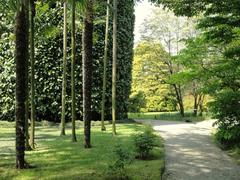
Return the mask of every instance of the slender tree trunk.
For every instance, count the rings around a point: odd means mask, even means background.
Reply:
[[[193,112],[193,116],[196,117],[197,116],[198,108],[198,95],[195,94],[194,97],[194,103]]]
[[[35,7],[34,0],[30,0],[31,15],[30,18],[30,50],[31,68],[31,124],[30,141],[30,145],[33,150],[35,147],[35,141],[34,143],[35,135],[35,59],[34,55],[35,57],[34,33],[34,23],[35,11]]]
[[[199,101],[199,116],[203,116],[203,105],[205,96],[203,95],[201,95]]]
[[[25,150],[28,151],[32,150],[32,149],[29,142],[30,137],[29,136],[29,120],[28,122],[29,114],[29,101],[28,103],[29,95],[29,91],[28,82],[26,86],[27,96],[26,106],[25,121]],[[27,79],[29,79],[28,77],[28,73],[27,75]],[[27,70],[28,72],[28,67]]]
[[[182,95],[181,86],[176,84],[172,84],[173,88],[174,88],[177,100],[177,101],[179,108],[180,115],[183,117],[185,116],[184,108],[183,99]],[[167,62],[169,63],[166,63],[169,69],[170,76],[171,74],[172,76],[174,72],[173,71],[173,66],[171,61]],[[171,57],[171,41],[169,41],[169,54]]]
[[[178,89],[179,97],[179,99],[180,113],[183,118],[185,115],[185,111],[183,101],[183,99],[182,92],[180,84],[177,89]]]
[[[66,102],[66,83],[67,63],[67,0],[65,0],[64,5],[64,22],[63,39],[63,72],[62,89],[62,104],[61,121],[61,131],[60,135],[66,135],[65,132],[65,116],[66,106],[65,108]]]
[[[177,101],[179,106],[179,111],[182,117],[186,116],[185,115],[184,108],[183,100],[182,97],[181,88],[179,87],[175,84],[173,84],[174,89],[177,97]]]
[[[83,70],[83,112],[84,128],[85,144],[85,148],[91,148],[90,137],[91,139],[91,100],[92,80],[92,58],[93,38],[93,0],[87,0],[86,5],[86,10],[84,20],[84,24],[82,40],[83,48],[83,62],[82,66]]]
[[[75,74],[76,54],[76,43],[75,26],[75,4],[76,4],[75,0],[72,0],[72,16],[71,31],[72,51],[71,72],[71,88],[72,106],[72,142],[77,142],[76,133],[75,123],[76,119],[76,103],[75,86]]]
[[[25,164],[25,132],[26,112],[27,90],[26,88],[27,76],[28,52],[28,5],[27,1],[21,1],[21,6],[17,12],[16,18],[15,37],[16,35],[15,49],[16,71],[16,168],[22,169],[26,167]]]
[[[110,9],[109,11],[110,0],[107,0],[107,4],[106,19],[105,36],[105,40],[104,55],[104,59],[103,61],[104,65],[103,74],[103,83],[102,98],[102,102],[101,106],[102,104],[101,117],[101,129],[102,131],[106,131],[106,128],[104,124],[105,112],[105,105],[106,89],[106,81],[107,65],[107,61],[108,45],[108,41],[109,29],[108,31],[109,27],[109,16],[110,12],[109,14]]]
[[[32,149],[29,143],[29,120],[28,122],[29,114],[29,100],[28,102],[29,96],[29,53],[26,55],[28,55],[27,59],[26,72],[26,82],[25,86],[27,95],[26,99],[27,99],[25,103],[26,103],[26,107],[25,120],[25,150],[30,151],[28,150],[32,150]],[[29,5],[30,5],[29,1],[26,1],[26,9],[27,23],[26,21],[27,25],[27,28],[29,28]],[[29,29],[27,29],[28,31],[28,35],[29,35]],[[29,41],[29,36],[27,39]],[[29,44],[29,42],[28,42],[28,46]]]
[[[113,34],[113,53],[112,70],[112,131],[113,135],[116,135],[116,80],[117,58],[117,0],[113,0]]]
[[[183,118],[185,115],[184,105],[182,101],[182,98],[179,102],[180,113]]]

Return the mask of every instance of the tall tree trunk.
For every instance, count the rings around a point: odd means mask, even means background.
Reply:
[[[72,45],[71,43],[72,48],[72,52],[71,71],[71,89],[72,107],[72,142],[76,142],[77,141],[76,134],[75,122],[76,120],[76,103],[75,86],[75,74],[76,54],[76,42],[75,25],[75,4],[76,4],[75,0],[72,0],[72,14],[71,31],[71,37]]]
[[[116,80],[117,58],[117,0],[113,0],[113,52],[112,69],[112,131],[113,135],[116,135]]]
[[[27,98],[26,103],[26,107],[25,111],[26,109],[25,118],[25,150],[29,151],[30,150],[32,149],[29,143],[29,120],[28,122],[29,114],[29,100],[28,102],[29,96],[29,52],[28,55],[27,60],[26,64],[27,62],[26,69],[26,82],[25,86],[27,95],[26,100]],[[27,25],[27,28],[29,28],[29,4],[30,5],[29,1],[26,1],[26,9],[27,23],[26,21]],[[29,41],[29,38],[29,37],[26,39]],[[29,29],[28,30],[28,34],[29,36]],[[29,43],[29,42],[28,43],[29,46]],[[30,48],[28,47],[30,46],[27,47]]]
[[[107,65],[107,59],[108,47],[108,43],[109,27],[109,16],[110,12],[109,14],[110,9],[109,11],[110,0],[107,0],[107,4],[106,19],[105,36],[105,40],[104,55],[104,59],[103,61],[104,65],[103,74],[103,83],[102,98],[102,102],[101,106],[102,104],[101,117],[101,129],[102,131],[106,131],[106,128],[104,124],[105,116],[105,105],[106,89],[106,81]]]
[[[83,58],[82,62],[83,74],[83,112],[84,128],[85,144],[85,148],[91,148],[90,138],[91,136],[91,100],[92,80],[92,58],[93,38],[93,0],[87,0],[86,3],[86,10],[84,20],[84,24],[82,40],[83,48]]]
[[[27,90],[26,88],[27,76],[28,52],[28,5],[27,1],[21,1],[21,6],[17,12],[16,18],[15,37],[16,35],[15,49],[16,71],[16,168],[22,169],[25,168],[25,158],[24,160],[25,152],[25,128],[26,112]]]
[[[30,7],[31,11],[30,20],[30,50],[31,68],[31,124],[30,141],[30,145],[33,150],[35,147],[35,141],[34,143],[35,135],[35,59],[34,55],[35,57],[34,33],[34,25],[35,9],[35,5],[34,0],[30,0]]]
[[[62,89],[62,104],[61,121],[61,131],[60,136],[65,135],[65,116],[66,106],[65,108],[66,102],[66,81],[67,65],[67,0],[65,0],[64,5],[64,21],[63,38],[63,72]]]

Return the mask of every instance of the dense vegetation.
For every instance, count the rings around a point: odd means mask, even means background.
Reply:
[[[35,29],[36,37],[35,68],[36,90],[36,116],[38,120],[44,120],[60,122],[61,112],[62,69],[63,45],[62,46],[63,38],[62,34],[63,24],[63,8],[60,2],[54,5],[37,3],[36,8],[36,16]],[[118,34],[118,54],[117,85],[119,90],[117,94],[117,119],[126,119],[127,115],[128,97],[130,93],[131,85],[131,74],[133,51],[134,3],[131,1],[120,1],[118,4],[119,9],[118,14],[119,29]],[[0,43],[0,62],[1,66],[0,73],[0,119],[14,121],[14,89],[15,85],[14,62],[14,49],[13,26],[12,28],[13,19],[10,19],[1,25],[9,31],[2,31]],[[93,90],[92,95],[93,119],[100,120],[103,65],[104,46],[105,10],[105,4],[100,0],[96,6],[95,17],[94,39],[93,52]],[[77,24],[76,33],[76,86],[76,109],[78,119],[82,119],[82,97],[82,93],[81,50],[82,45],[81,38],[81,34],[82,28],[80,24]],[[112,45],[111,41],[112,31],[110,27],[109,47],[107,73],[106,111],[106,118],[111,120],[111,55]],[[71,87],[67,85],[66,112],[66,119],[70,121],[71,113]],[[71,61],[71,49],[67,48],[67,84],[69,84],[71,79],[70,75]],[[68,39],[67,43],[69,47],[71,43],[71,30],[69,23],[68,32]],[[3,13],[2,16],[4,17],[7,15]],[[70,12],[67,18],[70,19]],[[78,9],[78,16],[80,16]],[[126,6],[121,4],[127,4]]]

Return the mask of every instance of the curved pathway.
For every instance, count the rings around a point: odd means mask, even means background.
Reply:
[[[213,120],[194,123],[190,123],[167,121],[145,120],[144,123],[148,122],[153,126],[155,130],[159,131],[161,135],[165,140],[166,162],[166,168],[165,173],[163,179],[168,180],[240,180],[240,167],[224,152],[215,145],[211,137],[212,126]]]

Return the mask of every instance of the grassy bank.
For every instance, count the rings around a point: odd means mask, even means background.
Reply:
[[[121,124],[117,126],[118,133],[117,137],[113,137],[111,131],[111,126],[107,124],[107,132],[100,132],[100,126],[97,125],[92,128],[92,141],[93,149],[83,149],[83,137],[82,133],[83,129],[81,125],[77,129],[78,139],[78,143],[72,143],[71,140],[70,129],[67,129],[67,136],[59,137],[59,130],[58,126],[46,126],[48,127],[38,126],[36,129],[36,150],[32,151],[26,153],[27,162],[35,166],[36,168],[19,171],[14,168],[15,155],[14,148],[14,123],[0,123],[0,179],[59,179],[85,179],[83,180],[91,179],[96,180],[105,179],[108,166],[114,161],[113,148],[115,144],[120,144],[130,151],[134,151],[132,135],[144,131],[144,125],[130,123],[126,124]],[[153,152],[153,160],[134,160],[133,163],[127,166],[127,174],[133,179],[139,180],[140,179],[147,179],[151,180],[160,179],[161,171],[164,165],[164,157],[163,145],[156,147]],[[158,141],[162,144],[160,137]]]
[[[239,146],[231,147],[225,146],[223,145],[217,140],[216,135],[216,129],[214,129],[212,133],[212,138],[216,145],[224,151],[237,162],[238,165],[240,165],[240,148]]]
[[[210,113],[204,113],[203,116],[201,116],[193,117],[193,113],[189,111],[190,112],[185,112],[185,117],[182,117],[179,112],[155,112],[137,113],[128,113],[128,117],[132,119],[147,119],[164,120],[182,121],[187,120],[196,121],[200,121],[212,118]]]
[[[235,159],[239,166],[240,164],[240,148],[238,147],[234,148],[232,148],[232,149],[228,151],[228,153],[231,157]]]

